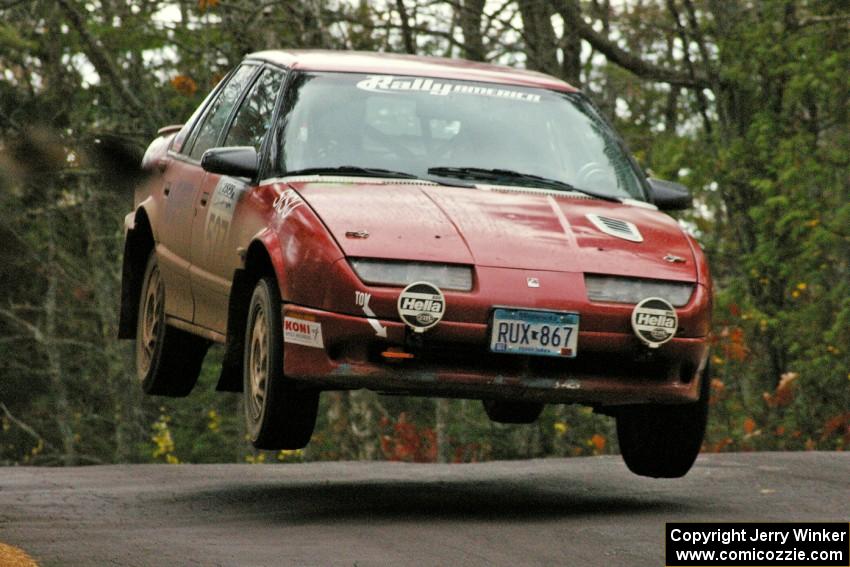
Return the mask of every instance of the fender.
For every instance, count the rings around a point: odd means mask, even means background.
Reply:
[[[267,227],[254,236],[245,257],[245,266],[248,267],[248,263],[252,258],[248,255],[251,251],[252,247],[262,246],[267,256],[274,273],[278,285],[281,298],[283,302],[288,301],[290,297],[283,257],[283,251],[280,240],[280,235],[275,231]]]
[[[144,207],[139,207],[137,210],[125,216],[124,222],[125,242],[122,264],[121,299],[117,337],[121,339],[132,339],[136,337],[139,301],[146,262],[151,250],[155,247],[155,239],[147,211]]]
[[[327,266],[331,266],[344,256],[337,244],[332,240],[312,209],[304,205],[290,210],[286,217],[277,216],[253,236],[243,254],[243,267],[234,271],[228,306],[227,338],[221,374],[217,386],[218,391],[242,391],[242,365],[247,306],[256,283],[262,275],[275,275],[282,301],[317,307],[322,307],[326,301],[327,288],[317,284],[327,278]]]
[[[125,242],[122,263],[121,298],[117,336],[120,339],[134,339],[136,335],[139,299],[146,262],[149,254],[159,240],[157,232],[157,204],[150,194],[158,179],[158,164],[167,154],[174,132],[161,130],[158,136],[148,146],[140,164],[142,170],[152,174],[147,181],[136,186],[134,192],[134,211],[124,216],[124,238]]]
[[[683,231],[691,248],[696,268],[697,283],[704,285],[711,294],[713,287],[706,255],[703,251],[701,246],[694,236],[685,231]]]

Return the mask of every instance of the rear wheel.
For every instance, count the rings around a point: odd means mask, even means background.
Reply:
[[[647,405],[625,408],[617,415],[617,431],[621,454],[628,468],[635,474],[657,478],[680,478],[690,470],[700,451],[707,424],[710,373],[707,366],[702,376],[699,401],[681,405]]]
[[[544,406],[543,403],[488,400],[484,400],[483,404],[488,417],[495,422],[509,424],[529,424],[535,422],[541,414]]]
[[[307,445],[314,430],[318,408],[319,392],[314,390],[299,390],[293,381],[286,378],[283,373],[283,345],[281,315],[281,304],[275,281],[269,277],[264,277],[257,283],[250,301],[246,330],[243,377],[245,414],[249,438],[256,448],[269,450],[286,449],[300,449]]]
[[[165,321],[165,286],[157,262],[156,254],[153,250],[149,257],[144,276],[140,299],[136,337],[136,357],[137,375],[144,392],[151,395],[159,395],[175,397],[184,397],[190,393],[197,381],[209,344],[207,340],[167,325]]]

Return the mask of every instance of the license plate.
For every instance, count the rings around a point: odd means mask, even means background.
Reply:
[[[568,357],[576,357],[579,326],[579,315],[575,313],[521,310],[499,308],[494,310],[490,344],[490,351],[500,353]]]

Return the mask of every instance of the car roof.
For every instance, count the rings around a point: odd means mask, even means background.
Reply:
[[[462,80],[469,80],[519,86],[535,87],[575,93],[575,88],[560,79],[539,72],[465,60],[400,54],[351,51],[317,50],[269,50],[252,53],[245,57],[250,60],[262,60],[292,69],[316,71],[326,71],[416,76]]]

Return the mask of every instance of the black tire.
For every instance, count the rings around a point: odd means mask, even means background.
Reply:
[[[136,360],[137,376],[145,394],[175,397],[185,397],[192,391],[198,379],[203,361],[210,344],[208,340],[170,326],[165,323],[165,289],[157,263],[156,252],[152,251],[148,259],[140,295],[136,337]]]
[[[655,478],[680,478],[690,470],[698,455],[703,441],[707,423],[710,373],[707,365],[701,378],[700,399],[694,403],[679,405],[643,405],[621,410],[617,416],[617,433],[621,454],[628,468],[635,474]]]
[[[483,404],[488,417],[495,422],[509,424],[527,424],[534,423],[539,417],[545,405],[541,403],[488,400],[483,400]]]
[[[256,285],[249,304],[245,340],[243,371],[243,396],[248,436],[254,447],[267,450],[298,449],[305,447],[309,442],[315,426],[318,408],[319,394],[317,390],[298,389],[293,381],[286,378],[283,372],[283,334],[281,318],[281,303],[276,281],[270,277],[263,277]]]

